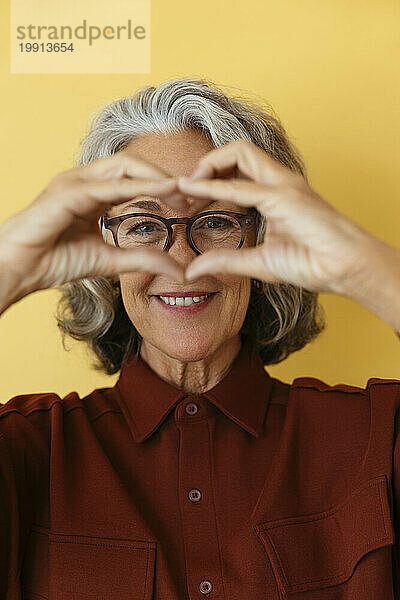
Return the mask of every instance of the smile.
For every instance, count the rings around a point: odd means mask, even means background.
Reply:
[[[160,305],[162,305],[165,309],[179,313],[192,314],[204,309],[212,300],[218,291],[204,296],[194,297],[168,297],[154,296]]]
[[[158,296],[167,304],[172,305],[185,306],[189,306],[194,303],[198,303],[204,300],[213,294],[210,293],[203,296],[195,297],[170,297]]]

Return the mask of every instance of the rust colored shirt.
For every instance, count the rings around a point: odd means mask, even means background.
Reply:
[[[163,380],[141,359],[131,355],[114,387],[97,389],[82,399],[75,391],[62,398],[55,393],[19,395],[0,406],[0,600],[203,600],[389,600],[399,598],[400,532],[400,380],[371,378],[364,389],[342,384],[331,386],[316,378],[301,377],[288,384],[269,376],[248,337],[225,377],[207,393],[188,395]]]

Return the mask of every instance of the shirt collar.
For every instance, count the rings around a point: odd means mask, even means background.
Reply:
[[[214,387],[200,395],[213,404],[229,418],[257,438],[262,434],[264,421],[272,388],[272,382],[269,374],[265,371],[263,363],[250,338],[245,336],[241,349],[235,358],[229,371]],[[195,396],[175,387],[159,377],[141,357],[132,353],[121,369],[120,376],[115,386],[122,410],[131,427],[135,442],[143,442],[159,427],[173,407],[185,398]]]

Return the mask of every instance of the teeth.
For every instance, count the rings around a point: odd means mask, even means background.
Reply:
[[[197,297],[167,297],[159,296],[165,303],[170,305],[185,306],[189,306],[195,303],[201,302],[212,294],[206,294],[208,295]]]

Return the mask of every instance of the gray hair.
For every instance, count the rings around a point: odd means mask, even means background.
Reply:
[[[134,94],[114,101],[95,114],[86,137],[81,142],[76,166],[85,165],[99,158],[109,156],[124,148],[133,138],[153,132],[169,132],[194,128],[199,129],[217,148],[242,137],[254,143],[282,164],[307,179],[305,163],[269,104],[261,108],[242,96],[228,96],[211,81],[184,78],[141,89]],[[112,281],[104,276],[77,280],[58,286],[61,295],[55,315],[65,349],[65,336],[86,342],[96,358],[91,367],[110,375],[118,372],[132,351],[139,355],[142,338],[127,314],[120,295],[115,295]],[[325,328],[324,310],[318,301],[318,294],[291,284],[262,282],[261,294],[252,289],[246,315],[240,333],[251,336],[264,365],[279,363],[317,337]],[[257,234],[256,244],[262,243],[266,229],[266,220],[256,209],[252,209],[256,215]]]

